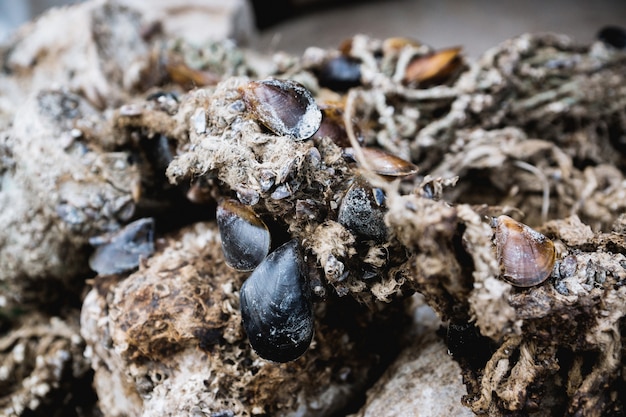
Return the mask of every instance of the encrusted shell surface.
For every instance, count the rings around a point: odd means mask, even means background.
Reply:
[[[254,271],[241,287],[240,294],[240,303],[243,325],[251,345],[258,355],[265,359],[276,362],[288,362],[296,359],[308,349],[314,333],[314,320],[308,280],[304,272],[304,263],[299,243],[294,239],[284,244],[269,255]]]
[[[322,113],[310,92],[302,85],[296,81],[285,79],[271,79],[252,81],[238,89],[249,112],[262,124],[277,135],[287,135],[292,137],[296,140],[304,140],[309,138],[319,129],[322,118]]]
[[[528,287],[537,285],[542,283],[551,275],[556,258],[555,246],[550,239],[530,227],[507,216],[501,215],[495,219],[495,237],[496,255],[500,265],[501,277],[513,285],[520,287]]]
[[[249,271],[254,269],[267,255],[269,251],[271,238],[269,230],[261,218],[249,207],[233,199],[225,199],[218,204],[216,218],[221,238],[222,249],[226,263],[233,268],[242,271]]]
[[[387,209],[383,206],[384,198],[380,190],[372,188],[365,180],[357,179],[350,187],[343,197],[339,210],[337,221],[359,237],[379,241],[385,240],[387,236],[387,227],[384,221],[384,216]]]

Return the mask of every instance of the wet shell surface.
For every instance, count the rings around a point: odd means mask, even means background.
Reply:
[[[381,190],[372,188],[366,181],[358,179],[352,184],[344,196],[339,209],[338,218],[338,222],[355,234],[362,238],[379,241],[384,241],[387,236],[387,229],[384,220],[386,210],[383,205],[384,199],[381,195]]]
[[[238,89],[248,110],[253,116],[257,120],[271,131],[278,135],[290,136],[296,140],[304,140],[309,138],[319,129],[322,118],[322,113],[311,94],[304,86],[297,82],[285,79],[269,79],[258,81],[252,81]]]
[[[318,79],[321,86],[328,88],[335,91],[345,92],[351,88],[361,85],[361,63],[359,60],[343,55],[335,57],[331,58],[324,62],[317,72]]]
[[[418,172],[418,167],[411,162],[383,150],[378,148],[370,147],[362,147],[361,151],[368,166],[367,167],[377,174],[388,177],[402,177],[414,174]],[[344,155],[351,159],[355,159],[355,153],[353,148],[344,148]]]
[[[269,252],[271,240],[270,233],[266,225],[251,208],[233,199],[227,199],[218,204],[216,218],[220,234],[223,253],[226,263],[233,268],[242,271],[250,271],[263,261]]]
[[[555,247],[552,241],[545,236],[530,227],[507,216],[501,215],[495,219],[495,239],[496,255],[500,265],[501,277],[512,285],[520,287],[531,287],[542,283],[551,275],[556,259]]]
[[[297,240],[291,240],[272,252],[253,272],[240,289],[240,304],[243,326],[252,347],[259,356],[271,361],[284,363],[297,359],[309,348],[314,332],[314,320],[308,280],[304,272],[304,260]]]

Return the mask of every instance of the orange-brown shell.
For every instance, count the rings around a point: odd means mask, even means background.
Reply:
[[[378,148],[370,147],[362,147],[361,151],[369,169],[378,174],[387,177],[403,177],[417,173],[418,167],[411,162],[383,150]],[[354,151],[351,147],[344,150],[345,155],[354,159]]]
[[[501,215],[495,219],[495,239],[496,255],[500,265],[501,277],[512,285],[520,287],[528,287],[537,285],[542,283],[551,275],[556,258],[555,246],[550,239],[530,227],[507,216]]]
[[[462,63],[460,56],[461,50],[459,46],[438,51],[431,54],[419,56],[413,59],[406,68],[404,80],[407,83],[421,83],[432,82],[437,83],[443,81],[460,67]]]

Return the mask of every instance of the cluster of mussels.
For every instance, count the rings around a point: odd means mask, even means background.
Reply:
[[[220,234],[225,261],[232,267],[241,271],[253,271],[240,290],[240,303],[243,325],[252,347],[263,358],[277,362],[286,362],[296,359],[308,349],[314,334],[314,322],[311,292],[304,266],[303,252],[298,241],[294,238],[270,253],[271,235],[265,222],[249,207],[233,199],[225,199],[218,204],[216,218]],[[295,140],[304,140],[312,136],[320,126],[322,114],[309,91],[298,83],[288,80],[270,79],[251,83],[240,91],[248,109],[253,110],[259,121],[269,129],[278,134],[291,136]],[[269,105],[260,105],[261,101]]]
[[[225,260],[229,266],[240,271],[253,271],[240,289],[240,303],[243,325],[253,349],[263,358],[277,362],[286,362],[296,359],[308,349],[314,334],[313,296],[303,249],[298,239],[290,239],[270,253],[272,239],[268,226],[251,207],[231,198],[225,198],[218,202],[216,216]],[[248,111],[260,123],[275,134],[289,137],[297,141],[313,138],[317,135],[334,138],[344,138],[346,133],[338,134],[337,130],[342,128],[343,122],[339,108],[319,107],[311,93],[301,84],[292,80],[272,78],[250,82],[238,90]],[[338,222],[362,239],[382,241],[387,237],[384,219],[384,192],[370,185],[363,179],[357,179],[347,190],[338,211]],[[418,169],[412,163],[378,149],[362,147],[361,151],[372,161],[378,174],[394,176],[414,174]],[[350,149],[344,139],[345,157],[350,158]]]
[[[232,198],[223,198],[218,203],[216,215],[224,256],[228,265],[239,271],[252,271],[240,290],[240,304],[243,326],[252,347],[262,358],[277,362],[288,362],[296,359],[308,349],[314,334],[313,292],[304,251],[298,239],[292,237],[271,252],[272,236],[266,223],[250,206]],[[292,80],[271,78],[266,80],[252,81],[238,89],[248,111],[260,123],[275,134],[289,137],[297,141],[306,140],[316,135],[343,138],[344,155],[349,159],[355,150],[343,134],[336,134],[337,129],[346,129],[338,108],[319,107],[310,92],[302,85]],[[533,229],[506,216],[493,218],[494,244],[502,271],[502,278],[515,285],[525,287],[539,284],[551,275],[556,256],[554,246],[550,240]],[[385,192],[369,184],[365,177],[357,175],[343,196],[337,214],[337,221],[359,239],[383,242],[388,238],[385,222]],[[357,139],[358,151],[367,162],[368,168],[382,178],[409,176],[417,172],[417,167],[410,162],[376,148],[363,146]]]

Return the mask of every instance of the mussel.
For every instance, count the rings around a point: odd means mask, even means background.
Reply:
[[[117,274],[130,271],[138,267],[142,258],[147,258],[151,256],[155,250],[154,245],[154,235],[155,223],[153,218],[142,218],[128,224],[121,229],[113,233],[102,236],[93,237],[89,239],[89,243],[96,248],[89,259],[89,264],[92,270],[101,275]]]
[[[354,58],[343,55],[328,59],[315,71],[320,85],[335,91],[341,92],[345,92],[354,87],[358,87],[361,83],[361,62]]]
[[[366,181],[361,178],[357,178],[344,195],[339,208],[338,217],[338,222],[359,237],[370,240],[383,241],[387,238],[387,228],[384,221],[386,210],[384,203],[384,193],[379,189],[371,187]]]
[[[601,41],[607,45],[617,49],[626,49],[626,28],[618,26],[605,26],[597,33],[597,38]]]
[[[314,319],[309,281],[307,277],[301,248],[297,240],[292,239],[268,255],[256,268],[242,286],[240,292],[240,304],[243,326],[252,347],[260,357],[275,362],[283,363],[297,359],[309,348],[314,332]]]
[[[218,204],[216,218],[221,240],[222,249],[226,263],[233,268],[242,271],[251,271],[265,258],[269,251],[271,238],[269,230],[261,218],[249,207],[233,199],[225,199]]]
[[[367,168],[384,177],[393,178],[409,176],[418,172],[418,167],[411,162],[378,148],[372,147],[361,147],[360,150],[367,164]],[[344,149],[344,156],[350,159],[356,160],[354,149],[350,147]]]
[[[542,283],[551,275],[556,259],[556,253],[554,244],[549,238],[528,226],[505,215],[501,215],[494,219],[495,227],[495,238],[496,256],[500,264],[501,276],[504,280],[515,286],[522,287],[531,287]]]
[[[409,84],[416,83],[441,83],[456,72],[462,66],[461,47],[454,47],[434,52],[426,55],[415,57],[408,65],[405,72],[404,82]]]
[[[289,136],[296,140],[304,140],[309,138],[319,129],[322,118],[322,113],[309,90],[296,81],[285,79],[271,79],[252,81],[238,89],[243,100],[252,116],[271,131],[278,135]]]
[[[320,106],[323,117],[319,128],[312,137],[313,140],[320,139],[325,137],[329,138],[337,145],[344,148],[352,146],[351,145],[344,122],[344,112],[342,107],[337,104],[324,104]],[[362,145],[364,141],[364,138],[359,127],[355,122],[352,127],[354,131],[358,143]]]

